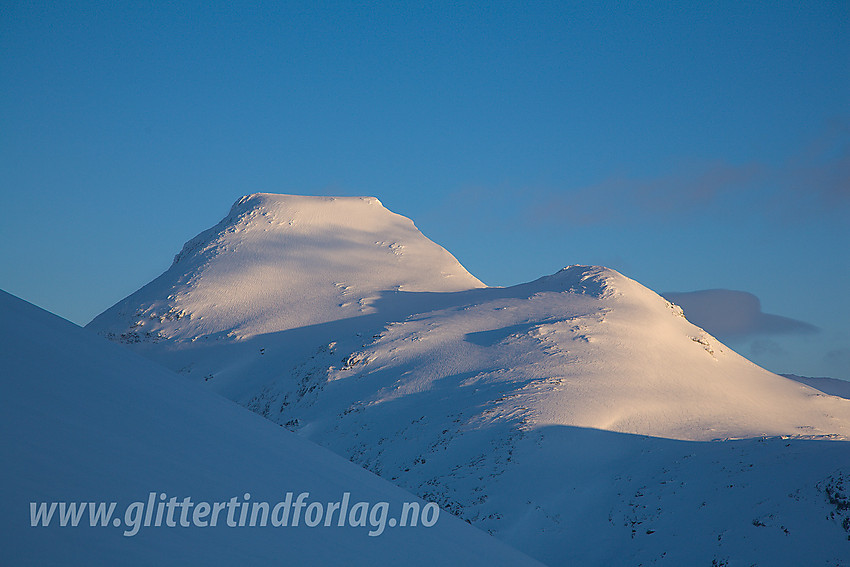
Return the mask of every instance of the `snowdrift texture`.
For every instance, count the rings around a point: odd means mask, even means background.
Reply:
[[[242,198],[223,222],[189,242],[168,272],[95,319],[89,327],[242,404],[468,520],[551,565],[582,563],[635,564],[669,559],[678,565],[733,561],[774,564],[837,560],[850,550],[841,510],[831,495],[849,470],[850,402],[758,368],[685,319],[680,309],[626,276],[602,267],[572,266],[533,282],[507,288],[485,288],[441,248],[425,239],[409,221],[386,210],[370,198],[342,199],[262,195]]]
[[[537,564],[532,560],[445,513],[432,528],[389,528],[379,537],[369,537],[365,528],[256,527],[252,528],[144,527],[134,537],[123,537],[124,527],[29,527],[29,501],[118,501],[118,510],[134,501],[144,501],[151,490],[198,501],[224,501],[250,491],[254,500],[280,501],[286,491],[307,491],[317,501],[338,501],[346,490],[353,499],[399,505],[415,497],[317,446],[156,365],[10,295],[0,291],[0,337],[4,389],[0,419],[2,435],[2,491],[4,506],[0,528],[2,565],[440,565]]]

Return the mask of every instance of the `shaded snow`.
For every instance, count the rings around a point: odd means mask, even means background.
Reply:
[[[444,513],[432,528],[388,528],[380,537],[368,537],[366,528],[272,528],[143,527],[135,537],[123,537],[123,527],[29,527],[29,501],[117,501],[119,511],[134,501],[144,501],[151,490],[197,501],[225,501],[250,491],[253,500],[281,501],[285,492],[310,492],[311,501],[337,502],[346,490],[358,501],[386,501],[397,507],[415,497],[321,448],[152,363],[10,295],[0,292],[3,395],[0,416],[2,468],[2,564],[9,565],[343,565],[418,564],[518,565],[533,562],[494,539]]]

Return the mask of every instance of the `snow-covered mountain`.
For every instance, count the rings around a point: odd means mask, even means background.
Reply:
[[[631,279],[605,267],[573,266],[526,284],[505,288],[485,288],[446,252],[423,237],[409,221],[376,206],[372,199],[336,199],[262,195],[242,198],[223,222],[189,242],[168,272],[95,319],[89,327],[277,422],[472,522],[549,564],[635,564],[669,559],[678,564],[721,563],[727,560],[774,563],[842,558],[848,548],[841,507],[829,503],[842,479],[850,476],[850,400],[833,397],[755,366],[685,319],[680,309]],[[385,227],[405,229],[383,235]]]
[[[224,336],[238,338],[317,324],[372,312],[381,293],[388,290],[449,292],[484,286],[470,274],[445,250],[423,236],[409,219],[389,211],[374,197],[309,197],[289,195],[254,194],[243,197],[234,204],[229,214],[217,225],[188,241],[165,273],[97,318],[91,325],[129,340],[146,339],[190,339]]]
[[[0,291],[0,362],[3,390],[0,405],[3,513],[0,517],[0,563],[7,565],[406,565],[530,565],[538,563],[448,514],[442,514],[432,527],[394,527],[388,518],[382,534],[370,538],[371,520],[366,527],[306,526],[306,511],[299,526],[281,527],[228,527],[223,514],[217,527],[181,524],[195,514],[174,515],[176,526],[124,524],[125,509],[134,502],[147,502],[151,492],[196,502],[280,502],[286,492],[309,492],[310,502],[337,502],[349,491],[351,502],[388,503],[389,518],[406,502],[416,501],[414,496],[171,372],[6,293]],[[116,502],[115,523],[89,528],[89,511],[84,509],[78,527],[59,527],[60,511],[55,512],[50,526],[31,526],[30,502]],[[210,523],[208,513],[200,522]]]

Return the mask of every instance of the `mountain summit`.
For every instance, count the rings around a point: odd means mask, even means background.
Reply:
[[[373,197],[316,197],[256,194],[240,198],[220,223],[186,243],[167,272],[94,319],[88,326],[116,341],[140,345],[141,351],[172,369],[201,377],[223,395],[250,407],[259,394],[279,410],[271,416],[282,423],[315,423],[307,429],[326,446],[334,445],[317,424],[328,426],[327,412],[338,413],[340,423],[355,420],[360,413],[347,412],[352,401],[365,404],[369,416],[412,396],[423,402],[440,391],[484,409],[475,419],[507,421],[517,426],[573,426],[686,440],[785,435],[804,437],[850,437],[850,404],[753,365],[686,319],[680,308],[630,278],[605,267],[572,266],[529,283],[504,288],[486,287],[463,268],[451,254],[422,235],[411,220],[391,212]],[[305,364],[313,365],[308,386],[293,378],[304,372]]]
[[[91,325],[127,342],[168,339],[185,340],[224,335],[236,338],[306,326],[371,313],[371,305],[387,292],[449,292],[484,287],[450,253],[424,236],[410,219],[389,211],[375,197],[319,197],[257,193],[240,198],[220,223],[187,242],[166,272],[95,319]]]

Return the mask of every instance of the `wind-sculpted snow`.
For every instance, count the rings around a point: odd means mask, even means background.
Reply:
[[[429,500],[550,564],[640,564],[675,557],[674,564],[722,564],[730,559],[776,565],[791,557],[834,561],[848,546],[840,518],[829,518],[831,504],[820,486],[849,467],[850,400],[833,397],[755,366],[685,319],[680,308],[612,269],[590,266],[570,266],[552,275],[509,288],[379,290],[362,313],[233,340],[141,342],[130,347]],[[213,307],[197,313],[225,333],[229,314]],[[114,308],[90,324],[101,333],[115,328]],[[210,262],[233,262],[235,257],[219,256]]]

